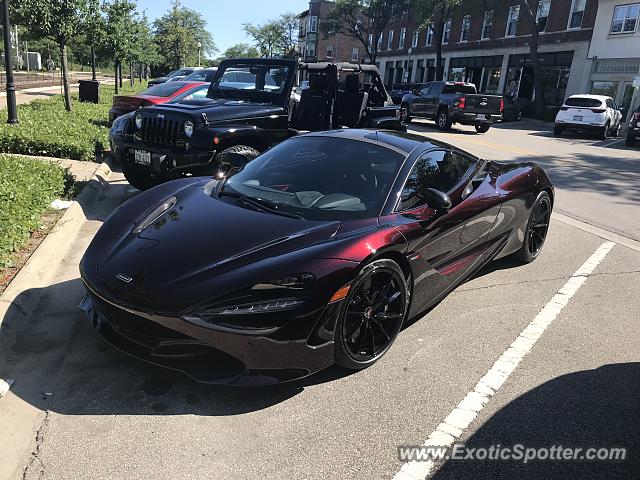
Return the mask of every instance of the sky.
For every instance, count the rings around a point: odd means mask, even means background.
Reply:
[[[282,14],[291,12],[299,13],[307,9],[309,4],[309,0],[182,0],[182,4],[188,8],[198,11],[203,15],[208,24],[208,29],[221,53],[231,46],[238,43],[251,43],[244,32],[242,27],[243,23],[261,24]],[[165,14],[170,8],[171,0],[138,0],[139,11],[145,10],[151,21]]]

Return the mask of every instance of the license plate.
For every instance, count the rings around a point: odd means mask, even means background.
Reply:
[[[477,114],[476,117],[476,119],[481,120],[486,120],[486,115],[484,114]]]
[[[573,118],[574,121],[583,121],[583,116],[578,115],[574,115]]]
[[[134,159],[135,163],[145,165],[151,165],[151,153],[146,151],[136,150],[134,152]]]

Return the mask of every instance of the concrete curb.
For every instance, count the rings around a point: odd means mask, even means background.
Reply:
[[[62,261],[73,242],[70,240],[77,236],[87,219],[85,208],[100,197],[105,183],[111,174],[111,167],[106,163],[102,163],[91,178],[88,184],[81,192],[72,204],[58,221],[51,231],[34,252],[29,259],[0,296],[0,329],[9,309],[12,305],[18,308],[26,315],[30,314],[37,304],[37,299],[31,298],[21,306],[14,303],[23,291],[40,287],[48,283],[57,270],[51,266]]]

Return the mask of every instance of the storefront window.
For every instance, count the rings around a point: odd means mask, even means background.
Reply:
[[[463,82],[465,78],[466,68],[464,67],[454,67],[456,68],[451,68],[449,73],[448,80],[449,81],[459,82]]]
[[[483,68],[483,74],[480,92],[490,94],[498,94],[499,83],[501,74],[501,68]]]
[[[594,81],[591,85],[591,94],[609,96],[615,99],[618,87],[618,82],[606,81]]]

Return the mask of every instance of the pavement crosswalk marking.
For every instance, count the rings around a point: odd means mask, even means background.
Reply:
[[[614,242],[605,242],[595,251],[552,298],[474,387],[429,436],[423,445],[429,447],[443,446],[448,447],[458,440],[490,399],[500,388],[517,367],[526,354],[530,351],[546,329],[554,320],[614,246]],[[399,472],[394,476],[392,480],[422,480],[434,472],[437,465],[433,460],[411,461],[403,464]]]

